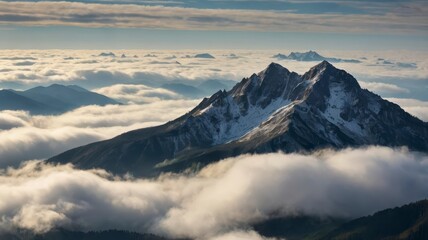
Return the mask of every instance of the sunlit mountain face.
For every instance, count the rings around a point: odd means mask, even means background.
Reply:
[[[144,0],[114,1],[95,0],[91,1],[0,1],[0,239],[26,240],[113,239],[255,239],[353,239],[428,239],[427,211],[428,175],[428,3],[419,0],[405,1],[264,1],[242,0],[236,1]]]

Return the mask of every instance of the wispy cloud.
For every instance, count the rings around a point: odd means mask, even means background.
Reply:
[[[261,10],[202,9],[194,8],[134,5],[130,4],[110,4],[67,2],[0,2],[0,23],[10,25],[39,26],[58,25],[67,26],[137,28],[209,30],[240,30],[263,31],[275,31],[322,32],[326,31],[335,32],[374,32],[397,33],[426,33],[428,26],[428,7],[420,4],[416,7],[409,7],[404,11],[389,12],[381,15],[365,14],[298,14],[285,11]]]
[[[388,100],[395,103],[399,105],[406,111],[419,118],[424,121],[428,122],[428,101],[422,101],[415,99],[394,98],[387,98],[387,101]]]
[[[410,91],[408,89],[397,86],[398,85],[384,83],[374,82],[365,82],[361,81],[359,82],[361,86],[361,87],[365,88],[380,94],[387,92],[391,93],[409,93]]]
[[[168,99],[180,99],[186,98],[174,92],[161,88],[153,88],[142,85],[118,84],[110,86],[94,90],[96,92],[110,97],[125,103],[145,103],[163,100]]]

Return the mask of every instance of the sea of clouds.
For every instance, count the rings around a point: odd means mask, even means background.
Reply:
[[[46,165],[41,160],[78,146],[113,137],[127,131],[162,124],[190,111],[201,99],[163,88],[158,82],[179,82],[193,86],[204,80],[240,80],[262,70],[272,61],[278,62],[290,70],[302,74],[317,63],[272,59],[273,55],[279,52],[286,54],[290,51],[208,51],[215,59],[193,58],[197,54],[207,51],[156,51],[114,50],[115,57],[100,55],[103,51],[58,50],[1,50],[0,55],[0,88],[26,89],[40,85],[61,84],[76,84],[124,103],[123,105],[87,106],[54,116],[33,115],[23,111],[0,111],[0,231],[12,231],[19,228],[42,232],[58,227],[82,230],[120,229],[157,234],[174,237],[188,237],[200,239],[265,239],[250,228],[252,224],[277,216],[292,216],[298,214],[352,218],[372,213],[377,210],[427,198],[428,156],[404,150],[376,147],[338,151],[325,151],[311,155],[287,154],[247,155],[225,160],[206,167],[195,176],[166,175],[156,179],[134,179],[128,176],[113,176],[102,170],[79,170],[70,165],[60,166]],[[319,51],[324,56],[360,60],[362,63],[337,63],[333,65],[354,75],[361,85],[400,105],[407,111],[423,120],[428,121],[428,61],[424,52],[333,52]]]
[[[227,80],[238,81],[264,69],[272,61],[278,62],[290,70],[302,74],[317,63],[273,59],[273,55],[280,52],[288,55],[289,51],[188,51],[92,50],[0,50],[0,88],[10,88],[23,90],[40,85],[45,86],[55,83],[67,85],[76,84],[119,101],[125,104],[121,106],[88,106],[57,116],[33,116],[23,111],[0,111],[0,167],[11,165],[15,166],[25,160],[46,158],[75,147],[96,141],[110,138],[127,131],[143,127],[158,125],[178,117],[197,105],[200,99],[163,88],[161,84],[180,82],[192,87],[204,80]],[[426,94],[428,83],[428,61],[422,52],[403,51],[363,52],[358,51],[338,52],[319,51],[323,56],[360,60],[362,63],[335,63],[336,67],[344,69],[355,76],[361,85],[400,105],[407,111],[423,120],[428,121],[428,98]],[[209,52],[215,59],[194,58],[195,54]],[[408,62],[409,66],[396,65]]]
[[[52,83],[75,83],[92,88],[109,86],[115,84],[140,84],[146,81],[175,80],[222,79],[239,81],[244,77],[249,77],[252,73],[261,71],[272,61],[278,62],[292,71],[302,74],[310,69],[317,62],[299,62],[285,59],[279,60],[271,57],[278,53],[289,54],[291,50],[263,51],[250,51],[246,50],[226,51],[222,50],[178,51],[104,50],[0,50],[0,87],[4,88],[8,85],[19,87],[24,89],[36,85],[46,85]],[[393,78],[399,78],[409,80],[428,80],[428,62],[425,51],[317,51],[324,56],[360,60],[362,63],[335,63],[336,67],[343,69],[355,76],[359,81],[378,80]],[[215,59],[194,58],[194,56],[201,53],[210,53]],[[112,52],[115,56],[100,56],[101,53],[109,53]]]
[[[208,166],[195,175],[165,175],[155,179],[134,179],[128,176],[123,177],[111,175],[102,170],[79,170],[70,165],[54,166],[38,161],[30,161],[17,168],[7,168],[0,173],[0,228],[4,231],[12,231],[17,228],[44,232],[56,227],[85,230],[121,229],[140,232],[148,232],[171,237],[188,237],[198,239],[240,239],[263,239],[250,228],[255,223],[274,217],[299,216],[354,218],[373,213],[381,209],[397,206],[428,197],[428,156],[402,149],[394,149],[382,147],[370,147],[361,149],[347,149],[340,151],[324,151],[309,155],[275,153],[262,155],[245,155],[234,158],[230,158]]]

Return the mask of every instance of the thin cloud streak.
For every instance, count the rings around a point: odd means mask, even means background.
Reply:
[[[375,32],[392,33],[410,33],[425,34],[428,28],[428,8],[424,5],[414,8],[409,8],[403,13],[390,12],[382,15],[345,14],[298,14],[285,11],[213,9],[205,9],[157,6],[149,6],[126,4],[109,4],[66,2],[0,2],[0,23],[27,26],[49,26],[53,25],[68,26],[91,27],[136,28],[191,30],[225,30],[295,32],[338,32],[371,33]]]

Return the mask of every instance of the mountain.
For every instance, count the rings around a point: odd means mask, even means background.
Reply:
[[[52,103],[53,98],[54,99],[61,102],[57,106],[61,107],[66,110],[88,105],[99,105],[118,104],[118,102],[103,95],[89,91],[85,89],[75,85],[66,86],[58,84],[54,84],[47,87],[43,87],[39,86],[20,93],[20,94],[37,100],[43,103]]]
[[[290,59],[291,59],[299,61],[322,61],[327,59],[316,52],[314,51],[310,51],[308,52],[301,53],[299,52],[291,52],[288,57]],[[330,61],[333,60],[335,60],[331,62],[335,62],[336,59],[330,59]]]
[[[271,57],[278,59],[279,60],[288,59],[288,56],[284,54],[279,53]]]
[[[304,53],[298,52],[291,52],[288,56],[283,54],[278,54],[273,56],[273,58],[276,58],[280,60],[286,59],[300,61],[318,61],[316,62],[323,61],[327,61],[336,63],[339,62],[359,63],[360,61],[359,60],[351,59],[330,58],[325,57],[321,55],[314,51],[310,51],[306,52],[302,52]]]
[[[208,53],[199,53],[201,54],[197,54],[193,57],[196,58],[200,58],[211,59],[215,59],[215,57]]]
[[[320,240],[397,240],[401,239],[418,240],[428,239],[428,200],[424,200],[418,202],[409,204],[404,206],[385,210],[378,212],[373,215],[356,219],[342,225],[319,239]]]
[[[292,240],[318,240],[328,234],[339,228],[343,224],[350,221],[342,218],[322,217],[318,216],[297,215],[291,216],[279,218],[275,218],[268,219],[253,225],[252,228],[261,235],[268,238]]]
[[[103,168],[118,174],[129,172],[139,176],[155,176],[161,172],[170,171],[196,170],[200,167],[223,158],[248,153],[264,153],[281,151],[288,152],[308,152],[323,148],[340,148],[370,145],[397,146],[406,146],[414,150],[428,152],[428,124],[408,114],[397,105],[382,99],[381,97],[360,87],[356,79],[346,72],[336,68],[325,60],[302,75],[290,71],[278,64],[272,63],[263,71],[241,81],[228,91],[219,91],[210,97],[205,99],[191,111],[175,120],[160,126],[131,131],[109,140],[95,143],[68,151],[47,161],[58,163],[72,163],[81,168]]]
[[[116,57],[116,55],[112,52],[103,52],[101,53],[97,56],[104,57]]]
[[[398,207],[380,211],[372,215],[350,220],[327,217],[311,216],[304,216],[300,215],[281,218],[274,218],[258,223],[253,226],[254,230],[264,237],[280,238],[284,238],[288,240],[383,240],[397,240],[401,239],[416,240],[423,240],[428,239],[428,199]]]
[[[82,106],[91,105],[98,105],[119,104],[118,102],[105,96],[92,92],[75,85],[66,86],[57,84],[54,84],[47,87],[36,87],[25,91],[5,90],[0,91],[0,110],[23,110],[28,111],[33,114],[59,114]]]
[[[64,229],[54,229],[42,234],[36,234],[26,231],[21,230],[14,233],[0,233],[0,239],[17,240],[77,240],[75,239],[84,240],[144,240],[174,240],[157,236],[150,234],[143,234],[125,231],[115,230],[111,230],[101,231],[93,232],[95,231],[88,232],[72,231]]]
[[[18,93],[12,90],[0,90],[0,110],[20,110],[29,111],[33,113],[41,113],[45,111],[49,107],[41,103],[34,100],[21,95]]]

